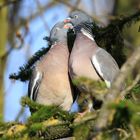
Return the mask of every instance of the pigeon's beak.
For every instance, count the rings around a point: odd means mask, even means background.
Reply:
[[[73,27],[74,26],[70,23],[66,23],[68,24],[65,24],[63,28],[66,29],[72,29]]]
[[[71,18],[67,18],[62,22],[67,23],[71,22]]]

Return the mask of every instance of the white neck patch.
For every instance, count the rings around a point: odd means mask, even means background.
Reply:
[[[51,48],[52,48],[57,44],[56,40],[52,46],[51,44]]]
[[[81,31],[85,36],[94,41],[95,41],[93,37],[89,32],[88,34],[88,30],[87,32],[83,27],[81,30]]]

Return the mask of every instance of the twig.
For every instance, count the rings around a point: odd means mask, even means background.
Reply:
[[[8,6],[12,4],[14,4],[20,0],[14,0],[8,1],[10,0],[3,2],[5,3],[0,3],[0,10],[6,6]]]
[[[83,124],[88,121],[95,120],[97,116],[97,112],[93,112],[89,114],[88,113],[84,116],[80,118],[80,121],[76,122],[75,121],[72,125],[71,123],[71,127],[74,127],[78,125]]]
[[[137,139],[136,133],[133,126],[131,125],[129,125],[129,127],[132,133],[132,137],[134,140],[138,140]]]
[[[134,47],[128,40],[124,39],[124,46],[129,49],[132,50],[134,50]]]
[[[29,16],[25,19],[24,18],[20,18],[19,21],[18,26],[17,24],[17,29],[21,27],[21,26],[25,26],[27,22],[34,20],[36,18],[41,15],[42,11],[44,11],[44,12],[56,4],[54,3],[56,2],[52,1],[51,2],[39,8],[41,8],[41,12],[40,10]]]
[[[23,108],[22,106],[21,108],[17,115],[15,119],[16,122],[18,122],[20,118],[23,114],[25,110],[24,106]]]
[[[27,24],[25,30],[26,30],[23,36],[19,31],[16,32],[16,36],[19,40],[20,41],[20,45],[18,47],[14,47],[15,45],[15,42],[12,43],[10,49],[9,47],[9,51],[8,49],[0,58],[2,59],[5,59],[9,54],[10,56],[10,53],[14,50],[12,49],[17,49],[17,50],[22,48],[24,44],[24,40],[26,36],[29,31],[28,26],[27,28]],[[13,46],[13,47],[12,47],[12,46]]]
[[[116,130],[124,134],[125,137],[121,140],[125,140],[129,138],[131,134],[130,133],[128,134],[124,129],[118,128]]]
[[[36,3],[38,7],[40,15],[41,18],[47,31],[50,31],[49,27],[45,19],[43,14],[44,10],[42,10],[42,7],[39,0],[36,0]]]
[[[137,84],[140,79],[140,72],[133,81],[133,83],[124,90],[121,92],[121,95],[123,99],[128,92],[129,91]]]
[[[71,9],[71,11],[74,10],[78,10],[83,11],[83,10],[78,8],[77,5],[74,6],[67,1],[63,0],[57,0],[55,1],[63,4]],[[78,4],[80,1],[77,1]]]

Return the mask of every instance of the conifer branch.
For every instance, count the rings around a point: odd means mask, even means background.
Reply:
[[[29,80],[30,76],[31,76],[32,68],[36,62],[37,61],[45,54],[49,51],[50,47],[46,47],[48,48],[43,48],[38,51],[28,60],[27,64],[26,64],[23,66],[19,68],[19,72],[18,73],[14,73],[9,76],[10,79],[19,80],[24,81]]]

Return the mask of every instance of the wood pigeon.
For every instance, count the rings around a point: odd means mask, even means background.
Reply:
[[[69,72],[72,79],[75,79],[81,77],[85,77],[94,80],[103,80],[108,88],[112,87],[111,86],[111,84],[118,73],[119,72],[119,68],[118,65],[111,55],[106,51],[98,46],[96,43],[92,34],[92,30],[89,24],[93,22],[91,17],[84,13],[80,11],[75,11],[71,13],[70,12],[69,18],[63,21],[66,23],[72,23],[74,27],[73,28],[74,32],[76,33],[76,37],[72,51],[70,55],[69,64]],[[91,104],[91,101],[88,101],[88,110],[91,111],[93,107],[93,104]],[[83,89],[80,87],[78,87],[81,92],[83,92]]]
[[[68,66],[69,52],[67,44],[67,33],[68,29],[72,27],[72,24],[69,23],[59,22],[52,29],[50,33],[49,42],[51,46],[48,52],[38,61],[33,69],[32,75],[30,80],[29,82],[28,91],[28,95],[30,98],[38,103],[46,105],[54,105],[59,106],[64,110],[69,111],[73,102],[73,95],[68,73]]]

